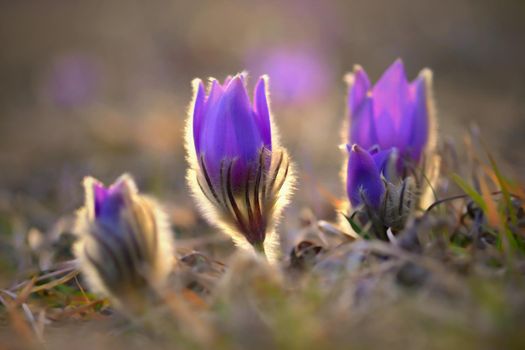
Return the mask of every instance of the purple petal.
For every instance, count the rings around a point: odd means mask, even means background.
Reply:
[[[205,155],[206,163],[211,176],[217,181],[220,177],[220,168],[223,160],[235,161],[232,178],[234,186],[241,185],[246,174],[250,163],[258,159],[258,152],[263,143],[256,124],[255,117],[246,89],[240,76],[236,76],[229,84],[219,101],[209,106],[205,119],[201,141],[201,152]]]
[[[378,143],[381,149],[388,149],[392,147],[399,146],[400,139],[397,136],[397,132],[393,121],[387,111],[384,112],[377,116],[376,116],[374,125],[376,125],[376,130]]]
[[[102,184],[96,182],[94,183],[93,184],[93,190],[92,188],[93,193],[94,207],[95,217],[98,217],[100,214],[102,203],[104,202],[108,195],[107,190]]]
[[[373,88],[374,110],[376,116],[387,116],[391,121],[386,127],[378,123],[377,129],[394,126],[396,131],[400,128],[403,119],[409,110],[408,83],[403,63],[399,58],[388,68]]]
[[[350,142],[358,144],[367,149],[378,144],[378,138],[377,136],[373,110],[373,101],[370,97],[366,97],[360,107],[355,112],[350,123]]]
[[[426,82],[424,76],[420,76],[411,84],[410,88],[411,98],[413,102],[412,125],[411,129],[410,142],[411,149],[410,150],[412,158],[417,162],[421,159],[421,155],[428,140],[429,131],[428,108],[427,99]]]
[[[222,87],[218,81],[213,78],[210,83],[209,91],[209,95],[205,100],[200,111],[201,116],[200,116],[197,124],[194,119],[194,141],[197,154],[200,155],[203,151],[204,144],[207,142],[202,136],[206,129],[208,128],[210,111],[214,109],[222,96],[224,92]]]
[[[106,189],[101,183],[94,183],[93,186],[95,214],[95,219],[109,223],[118,223],[119,219],[120,211],[124,204],[124,195],[123,184],[119,182]]]
[[[378,170],[387,180],[391,179],[392,173],[391,175],[391,170],[392,161],[398,151],[394,148],[386,150],[381,150],[374,153],[370,152],[372,156]]]
[[[383,150],[375,152],[377,153],[371,154],[376,166],[380,173],[384,171],[387,166],[391,156],[393,152],[393,149],[389,149],[387,150]]]
[[[195,96],[194,100],[193,121],[193,132],[194,142],[196,149],[197,154],[201,153],[200,152],[200,137],[202,129],[202,120],[204,113],[206,94],[204,86],[201,80],[199,80],[194,83],[194,92]]]
[[[255,162],[258,158],[260,148],[264,144],[257,125],[254,113],[244,83],[244,77],[241,75],[233,79],[228,89],[225,94],[225,100],[229,100],[230,111],[231,111],[230,117],[231,127],[235,138],[228,141],[232,141],[230,156],[236,159],[233,175],[233,184],[242,183],[250,164]]]
[[[224,90],[222,86],[217,80],[213,79],[210,83],[209,92],[208,96],[205,102],[205,105],[203,111],[203,115],[207,115],[209,108],[210,108],[216,104],[220,99],[224,93]]]
[[[355,144],[351,148],[347,145],[348,152],[350,153],[347,172],[347,191],[350,201],[353,206],[357,206],[362,203],[361,196],[361,192],[365,195],[367,202],[375,208],[379,208],[384,191],[384,185],[381,179],[379,171],[371,155],[366,150]]]
[[[364,69],[357,65],[354,69],[351,80],[349,82],[348,102],[348,106],[351,118],[356,115],[357,111],[360,107],[364,101],[370,89],[370,82],[368,77]]]
[[[263,141],[264,145],[270,150],[272,149],[271,136],[271,132],[270,115],[266,92],[266,78],[264,77],[260,77],[255,87],[254,94],[254,110],[256,115],[256,119],[258,126],[259,131]]]

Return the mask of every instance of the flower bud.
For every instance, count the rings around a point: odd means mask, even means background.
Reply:
[[[268,255],[275,255],[275,247],[278,243],[278,238],[274,232],[276,221],[288,199],[293,181],[293,171],[287,152],[279,146],[277,136],[271,120],[266,90],[267,78],[261,76],[255,87],[253,105],[250,101],[246,88],[244,74],[226,78],[224,85],[212,78],[207,93],[201,80],[194,80],[194,99],[188,120],[186,132],[186,145],[190,166],[187,177],[191,189],[202,211],[208,220],[230,234],[237,244],[244,247],[252,246]]]
[[[164,283],[172,268],[174,257],[172,237],[166,217],[154,200],[139,194],[132,178],[128,175],[122,175],[115,183],[106,188],[103,184],[91,177],[84,178],[85,198],[85,206],[78,211],[76,230],[80,238],[75,248],[75,253],[80,262],[81,269],[85,276],[91,289],[108,297],[116,307],[126,312],[139,312],[150,298]]]
[[[379,151],[374,149],[370,152],[365,150],[355,143],[352,147],[347,146],[349,157],[347,171],[347,192],[351,205],[355,210],[354,215],[362,225],[371,222],[373,234],[380,238],[386,238],[386,231],[389,227],[394,230],[402,229],[410,213],[413,202],[413,183],[412,178],[408,177],[396,185],[388,181],[384,175],[396,160],[396,154],[391,151]]]

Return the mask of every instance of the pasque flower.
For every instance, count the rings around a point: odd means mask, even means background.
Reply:
[[[372,87],[366,72],[359,66],[355,66],[353,73],[348,75],[347,80],[349,87],[348,97],[349,123],[348,139],[347,144],[357,144],[367,150],[377,146],[382,150],[388,150],[395,149],[398,157],[397,170],[400,175],[404,177],[409,169],[417,166],[421,161],[426,150],[435,146],[435,127],[431,88],[431,71],[425,68],[414,81],[408,82],[402,60],[398,59],[389,67],[374,86]]]
[[[396,60],[385,72],[376,84],[372,86],[365,71],[359,66],[355,66],[353,73],[346,76],[349,87],[348,98],[349,125],[346,143],[351,144],[347,148],[349,154],[347,168],[345,175],[347,193],[351,205],[361,222],[371,222],[373,231],[380,237],[385,237],[386,228],[398,229],[402,228],[414,203],[416,193],[420,195],[418,199],[420,203],[427,200],[439,167],[433,152],[435,145],[435,127],[434,112],[431,88],[431,71],[424,69],[414,81],[408,82],[402,60]],[[432,159],[425,165],[424,160]]]
[[[266,88],[268,79],[264,76],[259,79],[255,87],[253,104],[251,103],[245,84],[246,77],[242,74],[232,77],[228,77],[223,84],[212,78],[207,92],[201,80],[194,80],[194,97],[188,120],[186,135],[186,143],[190,167],[187,178],[191,188],[203,212],[211,223],[217,225],[233,237],[236,243],[245,247],[247,243],[271,256],[275,252],[272,248],[278,241],[274,232],[276,219],[287,201],[293,179],[292,168],[286,151],[279,146],[277,136],[271,119]]]
[[[172,268],[174,254],[172,236],[165,216],[154,200],[139,194],[132,178],[128,175],[123,175],[108,188],[92,177],[84,178],[85,198],[85,206],[78,212],[76,230],[80,238],[75,248],[75,254],[79,258],[81,269],[85,276],[91,289],[110,298],[114,305],[125,312],[130,312],[142,310],[148,298],[161,288]]]

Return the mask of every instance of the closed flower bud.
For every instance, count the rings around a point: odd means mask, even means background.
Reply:
[[[364,203],[369,206],[376,209],[380,206],[385,191],[385,187],[381,175],[382,168],[384,168],[386,161],[381,164],[377,153],[373,155],[356,144],[351,147],[347,145],[347,149],[349,153],[347,184],[347,191],[351,204],[356,207]]]
[[[349,153],[347,172],[347,195],[354,210],[353,218],[357,218],[361,224],[371,223],[372,231],[377,238],[386,238],[386,231],[389,227],[393,230],[402,229],[412,208],[414,191],[412,178],[408,177],[397,184],[390,183],[384,175],[391,169],[396,160],[396,154],[391,151],[380,151],[374,150],[370,152],[365,150],[355,143],[352,147],[346,146]]]
[[[288,199],[293,181],[293,171],[287,152],[279,146],[278,140],[270,114],[266,89],[267,77],[261,77],[256,84],[253,105],[250,101],[246,88],[244,75],[240,74],[232,78],[228,77],[223,84],[212,78],[207,92],[199,78],[194,81],[194,100],[189,114],[186,135],[186,145],[190,166],[187,178],[194,195],[202,211],[208,220],[230,234],[237,244],[244,247],[252,246],[265,252],[270,258],[275,256],[278,239],[274,231],[276,221]]]
[[[107,188],[93,177],[84,178],[85,198],[85,205],[77,214],[77,230],[79,240],[75,248],[75,254],[79,258],[81,268],[91,289],[110,298],[115,306],[125,312],[141,312],[149,300],[163,285],[172,268],[174,256],[172,237],[166,217],[154,200],[139,194],[131,176],[123,175],[113,184]]]

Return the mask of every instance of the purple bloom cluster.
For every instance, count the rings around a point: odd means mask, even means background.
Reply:
[[[412,82],[408,82],[402,60],[396,60],[385,72],[376,84],[372,87],[365,71],[357,65],[348,80],[349,85],[348,102],[350,123],[348,143],[355,146],[347,147],[350,154],[348,165],[347,192],[353,206],[363,205],[363,198],[368,198],[369,204],[377,208],[385,191],[385,186],[381,177],[391,181],[396,178],[404,178],[421,162],[429,137],[429,110],[427,82],[427,75],[422,73]]]
[[[207,88],[199,78],[194,81],[194,96],[186,131],[186,144],[190,166],[186,177],[206,219],[232,236],[237,244],[251,247],[272,255],[278,242],[275,233],[276,222],[288,200],[294,181],[293,168],[285,150],[279,146],[275,128],[272,122],[267,92],[268,78],[262,75],[255,84],[252,103],[248,93],[245,73],[227,77],[223,83],[212,78]],[[346,184],[349,201],[360,212],[358,217],[371,221],[375,231],[384,233],[385,228],[399,228],[403,226],[412,202],[411,191],[413,170],[422,162],[429,138],[429,75],[424,72],[412,82],[408,82],[402,61],[396,60],[373,87],[364,70],[358,65],[348,79],[349,86],[348,101],[350,125],[347,142],[348,159]],[[149,237],[166,236],[166,230],[158,230],[157,223],[162,221],[162,216],[154,203],[139,195],[131,177],[124,176],[108,187],[90,177],[86,181],[86,216],[88,237],[95,243],[92,251],[86,248],[83,255],[107,282],[122,283],[114,271],[126,269],[121,264],[122,259],[141,265],[146,261],[154,270],[163,264],[152,258],[151,251],[157,248],[148,244]],[[106,269],[97,265],[101,258],[112,262],[113,268]],[[162,266],[160,275],[166,275]]]
[[[255,84],[252,103],[248,93],[245,73],[227,77],[223,83],[211,78],[207,88],[200,79],[194,80],[194,95],[188,118],[185,138],[188,162],[187,180],[203,214],[208,221],[230,235],[237,245],[264,253],[271,262],[277,258],[279,238],[275,231],[276,223],[289,200],[294,184],[294,169],[285,149],[280,147],[270,111],[266,76],[260,77]],[[417,180],[412,176],[431,147],[430,119],[431,105],[429,71],[424,71],[412,82],[408,82],[402,61],[397,59],[386,71],[376,84],[372,87],[365,71],[358,65],[349,76],[348,104],[350,124],[346,141],[348,154],[346,185],[349,201],[355,210],[348,218],[356,232],[361,232],[360,225],[355,225],[354,217],[378,238],[389,239],[389,234],[403,228],[411,211]],[[80,238],[74,250],[91,289],[106,295],[123,312],[142,313],[151,297],[155,299],[172,270],[174,256],[171,230],[162,209],[154,200],[140,194],[131,176],[124,175],[108,187],[90,176],[84,179],[86,204],[78,213],[76,228]],[[306,69],[308,61],[304,61],[292,75]]]

